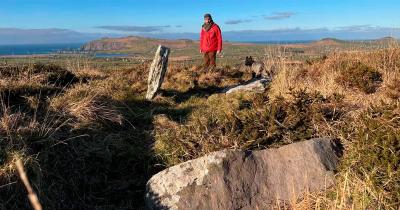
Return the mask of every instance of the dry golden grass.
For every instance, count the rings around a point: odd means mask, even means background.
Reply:
[[[67,60],[66,64],[66,68],[78,77],[80,78],[91,79],[103,79],[107,77],[107,74],[103,71],[100,70],[95,66],[93,64],[87,57],[79,56],[78,56],[71,59]]]
[[[400,75],[400,48],[392,48],[373,51],[359,51],[335,52],[324,57],[308,63],[292,63],[285,61],[285,56],[275,52],[266,61],[267,69],[276,71],[268,93],[270,100],[277,99],[296,104],[293,97],[293,92],[304,90],[308,93],[319,92],[323,97],[332,98],[337,102],[326,102],[321,105],[323,113],[330,117],[318,121],[318,115],[307,114],[312,117],[304,130],[299,129],[303,135],[308,128],[314,132],[313,136],[331,136],[340,138],[345,146],[345,156],[338,174],[336,185],[326,192],[320,193],[307,194],[299,201],[292,201],[286,208],[291,209],[396,209],[400,206],[399,200],[400,196],[399,147],[400,131],[398,105],[398,79]],[[242,148],[248,143],[252,144],[257,141],[260,133],[250,131],[264,131],[269,129],[273,126],[262,120],[266,107],[258,106],[257,96],[248,97],[216,95],[206,99],[192,98],[179,106],[197,106],[187,119],[178,123],[164,116],[155,120],[156,139],[155,150],[157,154],[161,154],[167,164],[176,164],[185,160],[194,158],[222,148]],[[382,81],[376,91],[372,93],[367,93],[359,89],[345,86],[338,80],[349,67],[360,63],[382,74]],[[220,85],[218,78],[222,77],[221,71],[200,75],[201,80]],[[291,139],[295,136],[292,129],[279,140]],[[298,116],[299,113],[287,111],[294,109],[289,107],[286,111],[290,116]],[[290,125],[291,120],[297,120],[289,117],[284,126]],[[251,123],[246,121],[246,117],[252,118]],[[244,135],[235,135],[235,130]],[[246,104],[252,108],[246,111]],[[342,117],[335,119],[335,113]],[[262,135],[261,139],[269,138]],[[242,125],[238,128],[236,122]],[[270,105],[267,101],[262,101],[264,103]]]
[[[83,124],[93,123],[97,121],[108,121],[113,123],[122,124],[123,122],[123,117],[117,110],[108,97],[85,91],[87,90],[79,91],[68,94],[71,94],[54,99],[52,102],[54,103],[51,106],[61,112],[76,118],[78,122],[85,123]]]
[[[128,68],[107,71],[96,66],[90,61],[80,58],[67,62],[66,67],[78,80],[71,84],[65,78],[65,71],[58,71],[63,77],[55,76],[45,68],[32,66],[30,71],[2,77],[0,90],[19,90],[11,95],[19,101],[5,101],[0,110],[0,191],[0,208],[22,209],[29,206],[22,185],[16,181],[14,161],[19,158],[23,159],[33,188],[38,194],[40,200],[48,209],[143,208],[144,184],[151,175],[167,166],[200,156],[216,150],[231,148],[262,149],[320,136],[331,136],[339,138],[345,146],[345,155],[337,174],[336,185],[327,191],[316,193],[306,193],[301,200],[293,200],[289,204],[276,207],[282,209],[396,209],[399,205],[399,164],[398,160],[399,111],[400,50],[396,46],[388,49],[369,51],[333,52],[325,57],[307,62],[293,61],[289,55],[274,48],[274,52],[266,50],[265,68],[274,75],[269,90],[262,94],[218,94],[223,88],[251,79],[251,72],[236,65],[222,66],[211,72],[204,72],[200,66],[189,62],[171,62],[160,94],[152,101],[143,100],[147,85],[148,61]],[[347,64],[359,62],[380,72],[383,80],[376,92],[368,94],[355,88],[344,87],[338,80]],[[62,84],[58,83],[60,78],[66,81]]]
[[[393,90],[393,85],[400,76],[399,65],[398,60],[400,60],[400,51],[397,47],[373,52],[344,52],[334,53],[330,55],[325,59],[316,62],[309,65],[301,65],[288,67],[281,61],[282,64],[274,78],[271,85],[270,96],[273,97],[281,96],[285,97],[290,89],[298,90],[305,89],[312,91],[317,91],[326,96],[336,94],[345,95],[344,101],[349,103],[355,106],[366,107],[371,104],[376,104],[382,101],[387,102],[392,100],[385,92]],[[378,71],[382,74],[383,82],[377,92],[370,94],[365,94],[359,90],[346,88],[339,84],[336,79],[340,76],[342,67],[346,62],[355,63],[360,62]]]
[[[42,206],[40,202],[29,181],[28,177],[24,168],[23,163],[21,159],[17,159],[15,162],[20,178],[24,185],[28,193],[28,195],[27,195],[34,210],[42,210]]]
[[[337,95],[343,97],[343,102],[348,105],[347,120],[328,126],[328,133],[341,139],[345,146],[346,151],[342,167],[337,177],[337,184],[325,194],[318,194],[308,195],[301,201],[291,205],[291,209],[396,209],[400,208],[399,193],[400,177],[398,156],[400,147],[396,146],[399,141],[399,124],[392,124],[398,121],[398,109],[388,109],[386,104],[398,104],[400,68],[400,48],[391,46],[392,48],[366,52],[357,51],[332,53],[325,58],[315,61],[310,64],[289,67],[285,66],[283,61],[277,61],[284,65],[276,74],[270,88],[269,96],[274,97],[280,97],[289,98],[288,90],[306,89],[310,91],[318,91],[325,96]],[[359,90],[346,88],[339,84],[337,80],[341,75],[346,63],[361,63],[381,73],[383,81],[377,91],[371,94],[367,94]],[[390,110],[391,115],[379,121],[375,121],[376,116],[370,111],[372,107],[383,107],[376,109]],[[389,148],[390,157],[384,156],[380,151]],[[391,131],[383,131],[382,136],[376,132],[390,128]],[[372,162],[371,156],[377,158],[378,162]],[[389,172],[384,168],[393,168]],[[380,180],[384,183],[380,184],[376,180]],[[368,169],[363,167],[372,167]]]

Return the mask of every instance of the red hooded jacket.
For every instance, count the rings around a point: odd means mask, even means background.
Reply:
[[[204,52],[217,51],[221,51],[222,49],[222,36],[221,31],[218,25],[214,23],[212,27],[207,31],[203,28],[201,29],[200,38],[200,49],[204,54]]]

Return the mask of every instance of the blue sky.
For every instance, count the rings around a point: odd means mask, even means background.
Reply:
[[[400,2],[393,0],[385,0],[381,1],[363,0],[330,1],[326,0],[281,0],[277,1],[267,0],[208,0],[171,0],[167,1],[155,0],[150,1],[140,0],[44,0],[0,0],[0,29],[12,28],[25,30],[36,29],[67,29],[72,31],[86,34],[91,33],[116,35],[127,35],[168,36],[181,38],[175,33],[183,37],[193,38],[200,29],[203,13],[210,12],[223,31],[235,32],[244,31],[274,32],[288,30],[290,34],[294,29],[308,31],[317,30],[317,34],[324,30],[334,31],[333,36],[338,31],[342,31],[338,38],[356,38],[345,34],[349,31],[353,33],[352,29],[368,31],[369,35],[357,33],[351,36],[363,36],[367,38],[376,36],[389,35],[397,36],[400,28]],[[292,39],[296,38],[294,34]]]

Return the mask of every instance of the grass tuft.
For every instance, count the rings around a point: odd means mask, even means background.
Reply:
[[[370,94],[376,92],[377,88],[379,88],[382,82],[382,74],[379,72],[361,63],[355,63],[357,64],[352,64],[348,67],[345,67],[342,71],[339,77],[335,78],[337,82],[342,85],[346,88],[355,88],[365,93]]]

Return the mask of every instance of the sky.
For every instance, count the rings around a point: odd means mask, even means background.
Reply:
[[[215,22],[220,26],[226,39],[235,41],[302,40],[312,40],[330,36],[343,39],[371,39],[386,36],[400,37],[400,3],[395,0],[343,0],[339,1],[317,0],[226,0],[171,0],[167,1],[155,0],[31,0],[0,0],[0,43],[45,42],[76,41],[84,41],[101,37],[115,37],[131,35],[137,35],[161,38],[182,38],[197,39],[203,19],[204,13],[211,13]]]

